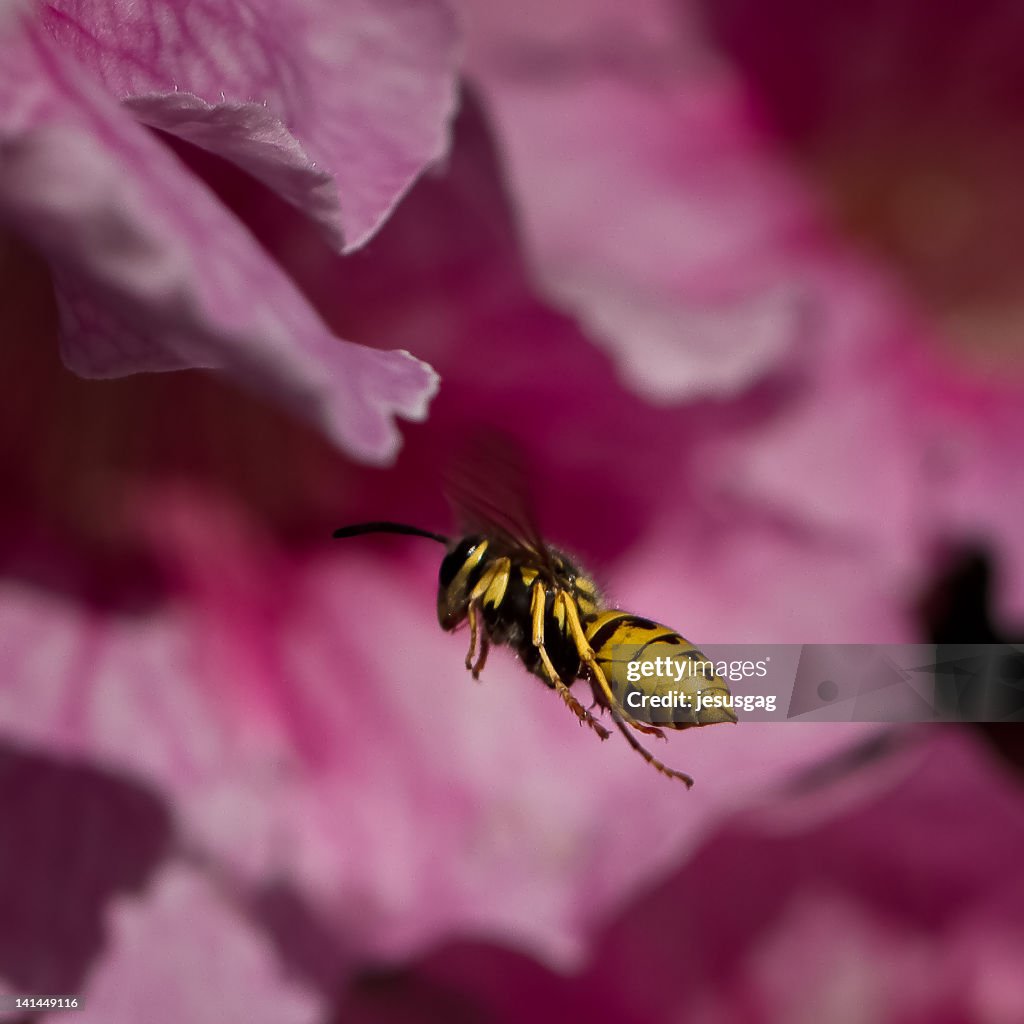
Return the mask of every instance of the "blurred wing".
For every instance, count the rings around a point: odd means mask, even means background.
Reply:
[[[481,533],[493,539],[512,554],[520,553],[550,569],[552,565],[550,553],[541,537],[531,503],[526,461],[520,448],[510,438],[491,432],[477,436],[456,461],[453,469],[446,479],[446,493],[461,526],[468,533]]]

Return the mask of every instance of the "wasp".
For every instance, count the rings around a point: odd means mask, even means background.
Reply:
[[[508,514],[492,508],[481,528],[456,538],[391,521],[364,522],[337,529],[332,536],[341,539],[378,532],[424,537],[447,547],[439,569],[437,616],[443,630],[453,631],[468,621],[471,636],[465,666],[478,679],[493,645],[507,645],[519,656],[526,668],[557,693],[579,719],[605,740],[611,734],[572,694],[569,687],[579,679],[589,682],[596,705],[607,711],[632,748],[657,770],[692,787],[691,776],[668,767],[643,746],[633,731],[665,738],[660,727],[636,719],[627,706],[629,693],[649,697],[664,694],[670,687],[688,692],[691,706],[672,708],[657,717],[658,724],[676,730],[737,720],[730,708],[706,698],[729,695],[728,688],[705,656],[674,630],[645,618],[606,606],[593,579],[563,552],[544,543],[532,527],[509,522]],[[685,688],[678,683],[684,672],[658,677],[629,674],[629,663],[658,653],[667,662],[684,662],[702,671],[687,671]]]

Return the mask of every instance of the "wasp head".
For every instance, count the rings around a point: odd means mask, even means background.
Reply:
[[[448,631],[455,629],[467,616],[470,594],[480,575],[480,568],[488,543],[480,536],[470,536],[461,540],[450,549],[442,561],[439,572],[438,619],[442,628]]]

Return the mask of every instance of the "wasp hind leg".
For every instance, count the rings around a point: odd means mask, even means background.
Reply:
[[[603,741],[611,735],[575,698],[560,677],[554,667],[544,643],[544,622],[545,590],[543,584],[536,582],[533,587],[531,599],[532,637],[533,646],[537,649],[546,674],[560,696],[581,721],[589,725]]]
[[[655,726],[640,722],[627,712],[617,700],[608,683],[603,671],[597,663],[592,649],[583,630],[575,604],[565,593],[560,591],[555,600],[561,604],[570,633],[580,657],[587,665],[609,708],[615,713],[616,709],[621,719],[640,732],[665,739],[665,733]]]
[[[495,605],[499,604],[505,590],[511,566],[509,559],[501,557],[485,571],[469,595],[467,614],[470,626],[470,644],[465,661],[465,666],[477,681],[486,661],[490,645],[486,630],[481,626],[482,606],[489,600]],[[474,662],[479,637],[479,655]]]
[[[693,785],[693,780],[689,775],[670,768],[648,751],[633,734],[622,717],[617,707],[613,705],[610,709],[613,720],[632,748],[636,751],[650,764],[657,770],[667,776],[681,780],[689,790]]]

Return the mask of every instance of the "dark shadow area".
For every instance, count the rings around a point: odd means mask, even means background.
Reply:
[[[1024,630],[1005,631],[993,622],[992,595],[998,570],[988,553],[980,548],[972,548],[954,555],[921,602],[921,613],[928,641],[939,645],[937,660],[954,657],[959,644],[1024,644]],[[998,753],[1018,771],[1024,773],[1024,729],[1019,722],[982,722],[973,726]],[[1008,684],[1024,691],[1019,655],[1008,651],[1002,674]]]
[[[22,750],[9,743],[0,745],[0,976],[20,992],[61,994],[79,992],[86,970],[105,942],[103,914],[111,898],[141,888],[167,852],[171,837],[171,822],[163,803],[147,789],[96,769]]]

